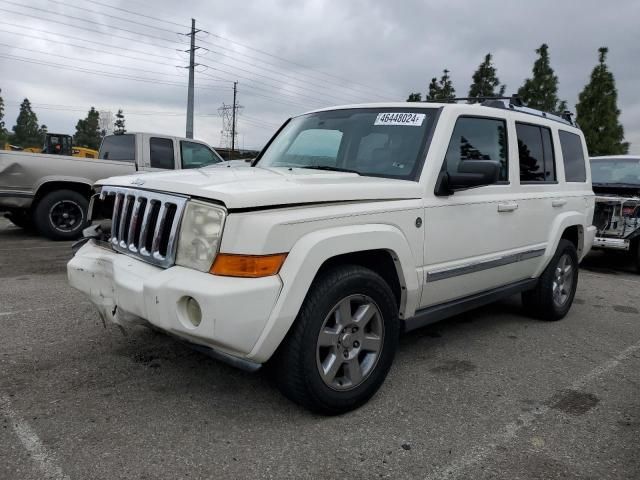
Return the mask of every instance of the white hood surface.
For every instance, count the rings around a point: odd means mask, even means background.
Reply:
[[[353,173],[327,171],[299,168],[265,168],[245,166],[217,166],[198,169],[149,173],[107,178],[99,181],[95,185],[110,185],[181,194],[221,201],[228,209],[239,209],[281,205],[327,202],[404,199],[421,198],[421,188],[418,182],[363,176]]]

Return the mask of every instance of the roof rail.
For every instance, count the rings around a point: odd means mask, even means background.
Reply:
[[[424,100],[428,103],[432,102],[443,103],[456,103],[462,101],[470,103],[479,103],[483,106],[495,108],[507,109],[540,117],[577,127],[576,123],[573,119],[573,113],[566,111],[559,113],[551,113],[536,109],[527,107],[518,95],[515,94],[510,96],[496,96],[474,97],[467,97],[453,98],[442,100]]]

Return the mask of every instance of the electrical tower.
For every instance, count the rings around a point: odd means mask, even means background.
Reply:
[[[233,104],[231,105],[224,104],[217,110],[222,118],[222,128],[221,133],[220,146],[229,150],[229,159],[233,159],[237,143],[237,138],[238,134],[237,127],[237,121],[239,113],[243,107],[237,103],[237,81],[235,81],[233,89]]]

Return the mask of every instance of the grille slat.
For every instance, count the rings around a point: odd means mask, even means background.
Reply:
[[[110,196],[114,196],[112,219],[112,236],[110,240],[113,248],[122,253],[165,268],[173,265],[175,260],[178,230],[187,199],[184,197],[121,187],[104,186],[96,198],[98,202],[108,200]]]

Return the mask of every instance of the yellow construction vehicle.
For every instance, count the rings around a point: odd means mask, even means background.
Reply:
[[[18,150],[26,152],[37,153],[55,154],[85,158],[98,158],[98,151],[90,148],[75,146],[72,143],[72,136],[64,134],[47,133],[44,139],[44,147],[32,147],[22,148],[11,145],[7,142],[4,146],[4,150]]]

